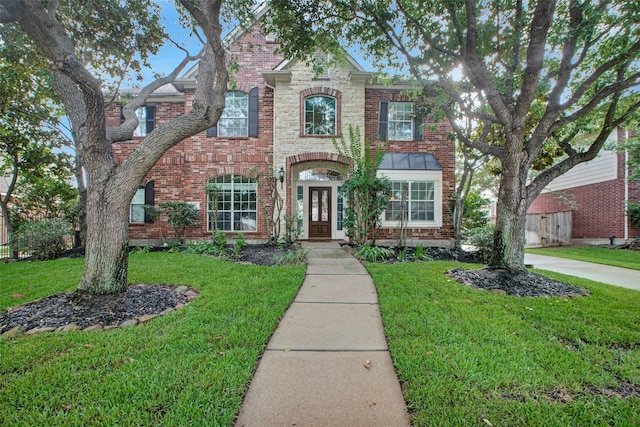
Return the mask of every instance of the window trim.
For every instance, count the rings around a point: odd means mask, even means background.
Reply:
[[[407,228],[438,228],[442,227],[443,222],[442,175],[442,171],[426,171],[422,170],[418,171],[402,170],[385,170],[377,172],[379,177],[385,177],[394,182],[434,182],[434,221],[412,221],[409,216],[407,223]],[[380,217],[382,228],[397,228],[398,224],[398,220],[393,220],[389,221],[385,220],[385,212],[383,212]]]

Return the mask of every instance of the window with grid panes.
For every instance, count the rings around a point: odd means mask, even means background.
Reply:
[[[388,121],[388,140],[413,140],[413,127],[414,123],[413,112],[413,102],[389,102]]]
[[[305,110],[304,135],[336,135],[336,99],[326,96],[310,96],[305,99]]]
[[[227,91],[225,102],[225,107],[218,123],[218,135],[230,137],[247,137],[248,133],[249,101],[249,97],[248,93],[237,91]]]
[[[435,185],[433,181],[392,181],[392,194],[384,214],[385,221],[400,221],[403,210],[403,190],[407,188],[406,200],[404,208],[405,219],[409,222],[427,222],[435,220]]]
[[[210,194],[208,198],[208,230],[213,230],[215,221],[215,229],[227,231],[257,231],[257,183],[255,179],[241,175],[225,175],[216,177],[210,180],[217,188],[217,198]],[[215,213],[216,218],[213,218]]]
[[[145,213],[144,209],[145,201],[145,188],[139,188],[136,192],[130,204],[130,223],[145,223]]]

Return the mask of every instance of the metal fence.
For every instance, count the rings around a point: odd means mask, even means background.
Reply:
[[[0,258],[4,258],[9,256],[9,252],[7,234],[6,228],[4,222],[4,217],[0,215]]]

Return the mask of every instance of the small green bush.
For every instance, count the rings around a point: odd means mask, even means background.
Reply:
[[[371,246],[368,242],[357,250],[357,254],[359,258],[365,261],[374,262],[383,261],[387,259],[391,252],[387,249],[376,246]]]
[[[418,244],[415,249],[414,256],[415,260],[418,260],[429,261],[433,260],[431,256],[427,253],[425,246],[422,244]]]
[[[226,256],[226,248],[228,241],[226,233],[221,230],[216,230],[214,236],[214,245],[217,252],[219,256]]]
[[[31,252],[33,258],[40,260],[46,260],[58,258],[67,248],[67,244],[64,239],[71,234],[71,227],[69,223],[63,219],[57,218],[51,218],[31,221],[23,224],[17,231],[14,236],[15,242],[20,251]]]
[[[186,243],[183,248],[183,252],[190,253],[199,254],[203,254],[212,255],[217,253],[216,246],[212,243],[203,240],[199,241],[190,242]]]
[[[237,260],[238,259],[242,256],[242,252],[247,246],[247,242],[246,238],[242,232],[236,232],[234,238],[235,242],[234,243],[234,256]]]
[[[640,226],[640,202],[636,203],[632,202],[627,202],[627,213],[633,224],[637,226]]]
[[[183,242],[185,233],[187,228],[196,226],[199,215],[199,211],[195,206],[186,202],[160,202],[159,207],[161,213],[167,215],[167,222],[174,227],[175,237],[181,242]]]
[[[299,240],[302,233],[302,229],[299,223],[297,214],[292,214],[288,215],[285,215],[284,219],[285,223],[285,232],[284,239],[285,243],[291,244],[295,243]]]
[[[281,248],[279,252],[274,256],[274,260],[276,265],[294,265],[301,264],[305,263],[309,250],[304,251],[300,246],[295,246],[288,252]]]
[[[473,246],[478,250],[475,253],[477,258],[480,262],[487,263],[489,262],[492,254],[494,233],[495,227],[493,224],[486,224],[485,226],[465,230],[464,235],[464,242]]]

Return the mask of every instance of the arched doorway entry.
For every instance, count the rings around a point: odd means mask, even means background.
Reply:
[[[330,161],[310,161],[291,166],[293,193],[291,211],[296,213],[299,226],[302,230],[302,239],[345,239],[343,223],[344,215],[344,200],[342,192],[342,186],[344,179],[344,164]]]

